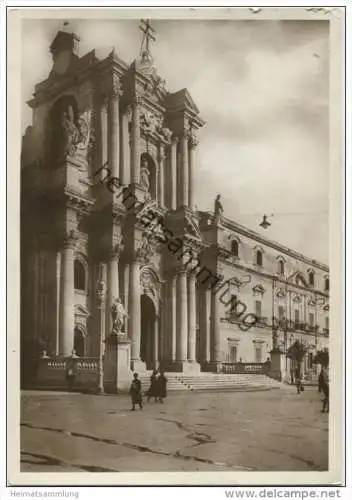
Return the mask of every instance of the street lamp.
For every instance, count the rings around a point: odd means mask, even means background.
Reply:
[[[100,394],[104,394],[104,371],[103,360],[104,350],[105,328],[105,306],[106,290],[106,286],[105,281],[101,279],[102,280],[98,280],[96,291],[97,297],[97,306],[99,311],[100,317],[99,347],[99,381],[98,390]]]

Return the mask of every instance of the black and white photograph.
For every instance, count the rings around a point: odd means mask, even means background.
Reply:
[[[193,473],[187,484],[218,483],[213,474],[229,473],[226,479],[244,473],[243,485],[253,483],[256,472],[272,484],[288,484],[292,473],[301,484],[338,483],[342,480],[341,456],[342,388],[342,347],[341,290],[330,301],[330,290],[341,282],[341,266],[332,264],[332,240],[341,245],[342,220],[331,216],[341,191],[341,139],[336,125],[337,155],[332,154],[332,116],[342,121],[342,110],[332,111],[332,68],[341,70],[338,41],[335,60],[332,51],[333,24],[338,31],[343,15],[338,11],[299,7],[266,15],[266,8],[239,9],[240,15],[214,15],[202,8],[179,15],[155,7],[146,10],[80,10],[33,11],[20,19],[20,156],[11,169],[18,170],[19,225],[18,244],[18,328],[19,418],[18,477],[48,484],[72,484],[99,483],[103,474],[109,484],[143,484],[143,473],[156,474],[158,481],[173,485],[183,473]],[[332,194],[332,162],[335,166],[337,194]],[[118,479],[128,472],[130,480]]]

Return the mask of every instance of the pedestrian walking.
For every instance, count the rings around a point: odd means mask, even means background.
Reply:
[[[143,406],[142,401],[142,393],[141,382],[138,378],[138,374],[134,372],[133,376],[133,380],[131,384],[130,391],[131,399],[132,403],[132,407],[131,411],[135,411],[135,406],[137,403],[142,411]]]
[[[164,400],[167,396],[167,379],[164,373],[165,372],[160,372],[160,373],[157,379],[157,392],[159,399],[159,403],[164,403]]]
[[[300,367],[297,367],[295,371],[295,379],[297,391],[297,394],[299,394],[304,391],[304,388],[302,382]]]
[[[324,380],[323,371],[323,367],[322,367],[319,374],[318,381],[318,390],[321,394],[322,391],[322,388]]]
[[[158,396],[157,391],[158,393],[157,384],[157,378],[158,370],[154,369],[152,374],[150,378],[150,385],[148,390],[146,394],[147,396],[147,401],[149,402],[151,398],[154,398],[155,402],[157,402],[157,398]]]
[[[326,367],[322,367],[321,372],[322,377],[321,378],[321,389],[324,395],[323,404],[321,412],[325,413],[325,411],[329,412],[329,375],[328,368]]]

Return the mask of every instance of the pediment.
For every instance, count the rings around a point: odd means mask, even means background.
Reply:
[[[288,278],[288,282],[295,283],[296,285],[308,288],[308,284],[305,278],[301,272],[298,271],[292,275]]]
[[[89,311],[84,305],[80,304],[76,304],[74,307],[74,309],[75,315],[79,316],[83,316],[86,317],[90,315]]]
[[[263,295],[265,291],[264,287],[263,286],[259,284],[260,285],[255,285],[252,289],[254,294],[257,295]]]
[[[186,88],[174,93],[169,93],[166,98],[168,107],[178,109],[182,109],[186,108],[192,111],[196,114],[199,114],[199,110],[187,89]]]
[[[187,216],[185,218],[185,228],[187,233],[193,237],[194,237],[201,241],[202,239],[202,235],[200,231],[197,223],[191,217]]]

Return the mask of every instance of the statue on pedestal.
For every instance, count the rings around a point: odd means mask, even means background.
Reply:
[[[113,299],[113,305],[112,303],[111,313],[113,322],[113,326],[112,331],[117,334],[121,334],[122,328],[124,323],[124,319],[128,316],[124,307],[119,297]]]
[[[219,194],[218,194],[215,199],[214,204],[214,223],[217,224],[221,222],[222,216],[224,211],[223,208],[222,204],[220,200],[221,195]]]

